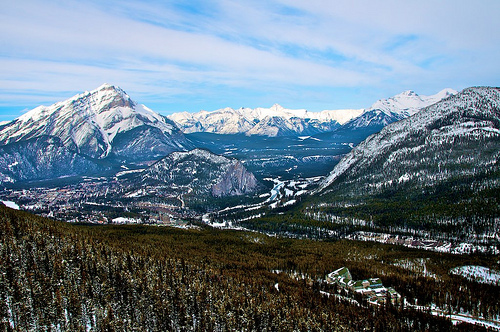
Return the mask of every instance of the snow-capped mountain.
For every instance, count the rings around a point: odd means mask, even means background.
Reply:
[[[428,96],[421,96],[411,90],[403,92],[391,98],[379,100],[359,116],[349,121],[342,126],[341,130],[346,131],[350,131],[360,129],[367,129],[373,132],[377,132],[387,125],[413,115],[421,109],[456,94],[457,91],[447,88],[434,95]]]
[[[156,159],[174,151],[185,150],[190,146],[180,130],[170,120],[135,102],[121,89],[111,85],[105,84],[95,90],[77,95],[65,101],[57,103],[49,107],[41,106],[34,109],[0,128],[0,145],[4,145],[43,136],[57,137],[62,141],[63,145],[72,151],[91,158],[100,159],[115,157],[132,161]]]
[[[162,183],[174,189],[183,188],[187,188],[187,192],[184,195],[190,194],[194,199],[199,199],[198,195],[211,195],[216,197],[240,195],[254,192],[260,186],[254,175],[246,170],[242,163],[237,160],[214,154],[207,150],[199,149],[195,149],[188,152],[175,152],[160,160],[141,173],[142,183]]]
[[[488,185],[499,186],[500,182],[497,178],[491,179],[491,175],[498,171],[500,154],[500,88],[480,87],[472,87],[423,109],[412,116],[387,126],[378,133],[371,136],[357,146],[341,160],[320,187],[320,192],[342,190],[344,195],[352,195],[376,193],[391,187],[396,190],[411,183],[412,191],[419,187],[432,186],[446,181],[452,178],[457,179],[475,176],[479,174],[490,174],[482,178],[492,182]],[[478,189],[483,185],[477,183]]]
[[[339,110],[316,112],[310,112],[304,109],[290,110],[276,104],[269,108],[244,108],[236,109],[228,108],[217,110],[212,112],[202,111],[195,113],[182,112],[173,114],[169,116],[184,133],[205,132],[223,134],[239,134],[267,136],[271,137],[304,134],[308,135],[333,130],[343,123],[361,114],[363,110]]]
[[[401,114],[407,117],[412,115],[421,109],[458,93],[457,91],[447,88],[434,95],[429,96],[419,95],[413,91],[408,90],[388,99],[379,100],[372,105],[369,110],[373,110],[378,109],[388,114],[392,113]]]
[[[347,132],[362,128],[367,129],[370,133],[378,131],[386,125],[412,115],[420,109],[457,93],[451,89],[445,89],[434,95],[428,96],[420,96],[412,91],[406,91],[388,99],[379,100],[367,109],[326,110],[321,112],[310,112],[304,109],[286,109],[276,103],[270,108],[242,108],[238,109],[226,108],[211,112],[203,111],[196,113],[181,112],[170,115],[169,119],[173,120],[184,133],[205,132],[223,134],[237,134],[256,135],[274,137],[280,136],[311,135],[329,132],[336,130]]]

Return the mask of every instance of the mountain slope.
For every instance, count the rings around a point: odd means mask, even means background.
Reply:
[[[385,206],[384,216],[397,215],[401,210],[409,213],[401,220],[420,218],[420,222],[433,214],[430,223],[436,222],[458,224],[465,222],[470,227],[472,220],[477,221],[474,232],[480,229],[487,232],[489,226],[496,225],[500,212],[498,208],[500,187],[500,170],[498,161],[500,157],[500,88],[476,87],[466,89],[458,94],[426,108],[408,118],[389,125],[360,144],[342,159],[322,184],[316,194],[318,201],[339,206],[357,205],[358,212],[371,206],[372,212]],[[366,202],[379,200],[371,205]],[[367,213],[363,217],[374,215]]]
[[[0,144],[4,145],[42,136],[49,136],[58,137],[68,149],[91,158],[102,159],[110,157],[115,157],[132,161],[154,159],[174,151],[185,150],[190,146],[180,131],[170,120],[135,102],[120,88],[105,84],[98,89],[75,96],[67,100],[48,107],[42,106],[36,108],[0,128]],[[137,141],[137,137],[141,137],[141,141]],[[115,146],[116,140],[120,143]]]
[[[240,195],[251,193],[255,191],[260,186],[254,175],[246,170],[244,166],[239,161],[214,154],[207,150],[197,149],[187,152],[175,152],[162,159],[151,166],[141,174],[142,183],[161,183],[170,186],[189,188],[189,192],[192,196],[203,195],[211,195],[217,197]]]
[[[485,143],[491,141],[492,146],[497,144],[497,139],[500,135],[499,88],[470,88],[455,96],[425,109],[411,117],[386,127],[381,132],[370,137],[355,148],[344,158],[339,163],[327,178],[322,187],[326,188],[333,183],[342,175],[352,178],[360,172],[372,167],[369,173],[377,174],[377,170],[373,168],[377,163],[382,162],[380,166],[385,170],[381,173],[376,176],[384,179],[391,172],[404,172],[399,176],[415,178],[418,173],[411,174],[411,170],[424,167],[439,166],[438,170],[446,163],[467,164],[478,169],[482,166],[487,167],[477,162],[484,161],[487,165],[496,164],[496,152],[483,148]],[[457,149],[470,151],[469,157],[448,151]],[[423,182],[425,178],[431,177],[418,174],[418,181]],[[452,175],[448,172],[442,175],[448,177]],[[428,154],[435,155],[431,160]],[[418,163],[413,162],[419,157]]]
[[[429,96],[420,96],[411,90],[403,92],[391,98],[379,100],[359,116],[342,125],[336,132],[336,134],[348,134],[354,131],[363,131],[366,137],[371,134],[379,131],[384,127],[389,124],[411,116],[421,109],[447,98],[458,93],[454,90],[450,89],[444,89],[436,94]]]
[[[71,151],[64,146],[59,138],[47,136],[41,136],[39,137],[2,146],[0,146],[0,183],[12,183],[20,181],[42,180],[56,178],[62,176],[87,175],[102,171],[107,168],[102,164]]]

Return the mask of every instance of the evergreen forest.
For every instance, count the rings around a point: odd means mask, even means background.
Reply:
[[[385,285],[394,287],[409,303],[423,306],[433,304],[451,311],[458,310],[492,318],[500,314],[499,285],[483,284],[448,274],[449,269],[463,264],[475,264],[498,269],[497,257],[485,255],[452,255],[420,251],[397,246],[343,240],[333,241],[304,240],[267,236],[257,232],[223,231],[201,226],[191,229],[138,225],[108,225],[104,226],[78,225],[55,221],[0,206],[0,326],[5,331],[316,331],[484,331],[482,326],[463,324],[453,325],[448,319],[431,315],[428,310],[417,310],[389,303],[379,306],[368,305],[362,298],[350,299],[342,295],[342,291],[324,281],[326,274],[342,266],[348,267],[355,279],[380,277]],[[433,277],[401,267],[400,258],[424,260]]]

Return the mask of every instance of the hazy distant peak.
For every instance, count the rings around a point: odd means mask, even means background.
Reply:
[[[382,99],[377,101],[370,107],[368,111],[378,109],[388,114],[400,114],[406,116],[412,115],[423,108],[431,105],[449,96],[456,94],[458,92],[448,87],[433,95],[429,96],[419,95],[412,90],[408,90],[387,99]]]

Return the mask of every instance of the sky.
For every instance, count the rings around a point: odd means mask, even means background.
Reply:
[[[479,85],[500,86],[500,0],[463,0],[387,0],[383,1],[331,0],[196,0],[192,1],[88,0],[0,0],[0,120],[11,120],[39,105],[49,105],[108,83],[121,87],[134,100],[162,114],[185,111],[214,110],[226,107],[269,107],[276,103],[291,109],[325,110],[367,108],[377,100],[390,97],[406,90],[412,90],[423,95],[431,95],[445,88],[461,89]]]

